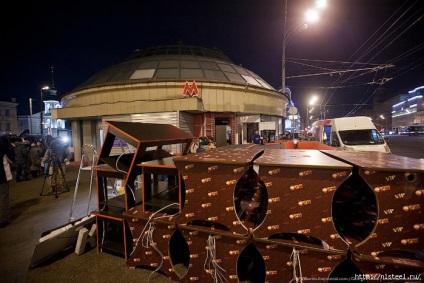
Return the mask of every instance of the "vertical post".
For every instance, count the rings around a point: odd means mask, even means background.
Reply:
[[[40,132],[42,136],[44,134],[43,123],[44,125],[43,116],[43,92],[44,90],[48,90],[51,89],[47,86],[43,86],[40,93]]]
[[[29,98],[30,114],[30,134],[34,133],[31,131],[33,131],[32,122],[32,98]]]
[[[306,121],[306,128],[309,129],[309,123],[310,125],[309,116],[310,118],[309,111],[309,106],[308,104],[307,109],[306,116],[307,114]]]
[[[43,135],[43,89],[41,89],[40,96],[40,134]]]
[[[283,34],[282,53],[282,93],[286,94],[285,93],[285,77],[286,51],[286,32],[287,14],[287,4],[288,0],[285,0],[284,17]],[[291,101],[288,102],[291,104]]]

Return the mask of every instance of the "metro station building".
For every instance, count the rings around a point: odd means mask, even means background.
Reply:
[[[255,130],[261,130],[263,136],[271,141],[284,131],[284,123],[289,98],[274,88],[252,71],[235,64],[220,51],[196,46],[178,45],[154,47],[135,51],[124,61],[104,69],[95,74],[61,99],[61,108],[51,109],[52,118],[70,121],[72,126],[72,141],[74,149],[75,161],[80,159],[82,145],[91,144],[97,148],[101,147],[106,126],[103,121],[117,121],[171,124],[190,133],[196,137],[212,137],[218,146],[249,143]]]

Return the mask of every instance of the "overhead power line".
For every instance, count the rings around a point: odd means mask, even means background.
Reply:
[[[353,72],[366,71],[370,71],[375,72],[379,70],[394,67],[394,65],[392,64],[385,64],[376,67],[370,68],[353,69],[345,70],[339,70],[327,72],[320,73],[306,74],[302,75],[290,76],[286,77],[286,79],[295,78],[307,77],[325,75],[331,75],[336,74],[340,75],[346,73]]]

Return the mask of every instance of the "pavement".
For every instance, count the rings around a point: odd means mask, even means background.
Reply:
[[[34,266],[31,261],[39,241],[43,236],[64,226],[78,221],[86,217],[93,211],[97,210],[97,202],[95,180],[90,194],[90,185],[91,171],[79,170],[80,162],[73,162],[66,166],[66,181],[70,190],[57,195],[49,193],[49,181],[42,176],[28,181],[17,182],[14,180],[10,181],[11,223],[5,227],[0,229],[0,283],[19,283],[28,282],[32,283],[69,282],[100,282],[104,283],[113,282],[123,282],[130,283],[134,282],[167,283],[173,282],[163,275],[141,268],[132,269],[127,266],[124,257],[104,252],[97,252],[96,248],[87,247],[82,254],[77,254],[73,247],[64,251],[55,252],[52,257]],[[78,190],[75,189],[78,174],[80,174]]]
[[[47,231],[53,230],[70,222],[70,214],[74,196],[77,177],[79,172],[79,163],[74,162],[66,166],[66,182],[70,190],[56,195],[49,195],[49,180],[41,176],[27,181],[17,182],[13,179],[9,184],[9,193],[11,208],[11,223],[5,227],[0,229],[0,253],[1,257],[0,272],[0,281],[5,282],[26,282],[26,276],[29,269],[34,250],[42,234]],[[94,182],[89,202],[90,171],[81,171],[80,180],[74,204],[72,216],[77,220],[84,217],[97,208],[95,183]]]

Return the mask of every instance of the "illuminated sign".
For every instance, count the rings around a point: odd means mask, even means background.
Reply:
[[[187,81],[186,80],[183,91],[183,96],[187,97],[191,97],[195,96],[199,97],[200,95],[200,94],[195,81],[194,80],[190,86],[190,83]]]

